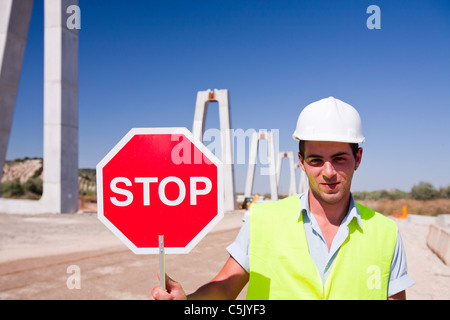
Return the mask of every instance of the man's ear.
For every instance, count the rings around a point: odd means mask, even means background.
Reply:
[[[301,158],[300,152],[298,152],[299,164],[299,165],[302,169],[305,173],[306,172],[305,169],[302,157]]]
[[[356,155],[355,167],[355,171],[357,170],[361,163],[362,158],[363,148],[360,147],[357,152]]]

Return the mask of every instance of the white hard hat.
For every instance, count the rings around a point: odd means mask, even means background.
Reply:
[[[294,140],[317,141],[328,141],[354,143],[363,143],[365,139],[362,132],[362,128],[361,119],[356,109],[350,105],[340,100],[330,97],[310,104],[302,110],[299,116],[296,129],[293,135]]]

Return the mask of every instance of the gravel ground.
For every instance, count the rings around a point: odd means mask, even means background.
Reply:
[[[408,272],[415,282],[414,286],[407,290],[407,298],[418,300],[432,300],[441,299],[450,300],[450,266],[445,265],[426,245],[426,239],[430,224],[435,223],[436,218],[432,217],[410,215],[407,219],[396,219],[406,251],[408,266]]]
[[[118,240],[97,218],[95,214],[80,213],[73,215],[12,215],[0,214],[0,299],[147,299],[152,287],[158,285],[157,273],[159,260],[157,255],[135,255]],[[187,293],[191,292],[212,278],[220,269],[228,257],[225,249],[235,238],[242,223],[243,211],[238,211],[225,214],[224,218],[188,255],[166,255],[166,270],[172,278],[182,283]],[[396,220],[403,239],[407,255],[409,272],[416,284],[406,292],[408,299],[450,299],[450,267],[446,265],[426,247],[425,241],[429,226],[435,220],[429,217],[419,217],[406,220]],[[238,298],[242,300],[245,296],[245,288]],[[80,288],[69,289],[79,283]]]

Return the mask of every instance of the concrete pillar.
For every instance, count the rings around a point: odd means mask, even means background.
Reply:
[[[0,181],[2,176],[12,123],[16,99],[20,78],[27,38],[33,4],[33,0],[22,0],[18,1],[8,0],[0,0]]]
[[[252,194],[253,187],[254,181],[254,176],[256,163],[258,146],[259,138],[259,134],[258,132],[254,132],[252,136],[249,153],[249,162],[247,172],[247,177],[245,187],[244,196],[249,198]]]
[[[230,112],[229,103],[229,94],[227,89],[219,90],[215,89],[214,91],[209,90],[203,91],[198,91],[197,96],[192,133],[194,137],[202,141],[208,104],[213,101],[217,101],[219,106],[219,114],[221,138],[222,161],[223,165],[224,191],[224,207],[225,211],[235,210],[235,193],[233,159]]]
[[[289,196],[294,195],[296,192],[296,183],[295,168],[293,152],[291,151],[289,152],[279,152],[278,158],[277,169],[277,175],[276,173],[277,181],[277,188],[279,188],[279,181],[280,179],[282,162],[284,158],[288,158],[289,162],[290,172],[290,177]]]
[[[52,212],[72,213],[78,211],[78,29],[67,29],[68,15],[66,11],[69,6],[78,4],[78,0],[45,0],[44,27],[44,169],[43,200],[51,207]]]
[[[0,211],[10,213],[73,213],[78,211],[78,33],[77,29],[69,30],[66,24],[68,17],[67,8],[72,5],[77,5],[79,0],[45,0],[44,7],[44,144],[43,195],[39,201],[23,200],[0,199]],[[0,0],[0,25],[4,20],[1,15],[5,14],[10,26],[8,30],[15,30],[16,24],[21,26],[16,29],[27,29],[31,12],[32,1],[26,0]],[[15,66],[6,68],[14,72],[14,77],[19,77],[23,56],[14,55],[15,50],[22,51],[16,48],[9,49],[6,44],[4,52],[14,56],[3,55],[1,60],[2,69],[5,64]],[[6,105],[7,112],[12,114],[15,102],[15,95],[12,89],[5,90],[9,95],[0,92],[0,103],[4,99],[9,101]],[[1,136],[9,135],[10,127],[2,125],[9,123],[2,116],[1,125],[3,130]],[[13,42],[17,47],[26,42],[26,32],[24,37],[13,37]],[[24,17],[15,11],[20,9],[23,11]],[[2,162],[5,156],[0,153]],[[8,31],[7,36],[13,31]],[[9,5],[9,15],[7,11]],[[2,143],[0,149],[4,147]]]
[[[307,176],[305,172],[302,170],[300,165],[297,165],[298,168],[300,168],[300,178],[299,182],[298,195],[307,191],[309,187],[309,181]]]
[[[245,188],[245,196],[247,197],[251,196],[253,188],[254,180],[254,176],[256,164],[257,154],[259,142],[262,139],[267,139],[268,149],[268,160],[269,170],[268,174],[270,179],[270,184],[271,200],[274,201],[278,200],[277,180],[277,176],[275,168],[275,157],[273,136],[272,132],[261,131],[259,132],[254,132],[252,138],[251,144],[250,146],[249,163]]]

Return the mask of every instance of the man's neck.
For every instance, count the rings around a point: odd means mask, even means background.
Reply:
[[[330,224],[335,226],[339,226],[347,214],[350,202],[350,194],[344,197],[342,201],[335,203],[331,204],[324,201],[315,195],[310,188],[309,193],[309,206],[311,213],[313,213],[316,219]]]

